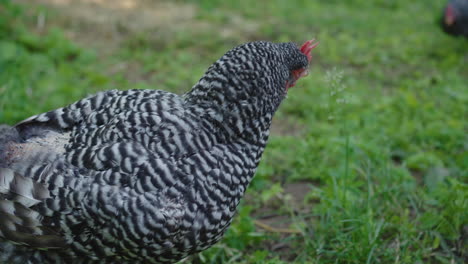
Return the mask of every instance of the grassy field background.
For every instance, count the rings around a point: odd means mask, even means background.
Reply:
[[[468,256],[468,40],[445,35],[436,24],[445,1],[406,0],[300,1],[231,1],[211,0],[189,1],[85,0],[60,0],[14,1],[0,0],[0,123],[13,124],[29,116],[63,106],[92,93],[107,89],[154,88],[182,93],[190,89],[210,64],[232,47],[248,41],[259,40],[302,42],[314,37],[321,43],[315,51],[311,74],[292,89],[276,116],[272,136],[257,174],[242,203],[234,223],[220,244],[186,261],[197,263],[467,263]]]

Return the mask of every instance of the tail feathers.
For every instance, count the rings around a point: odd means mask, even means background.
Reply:
[[[33,247],[52,248],[63,247],[65,244],[63,239],[58,234],[57,230],[50,227],[42,226],[40,222],[36,219],[26,218],[21,218],[17,216],[2,212],[0,212],[0,217],[3,219],[0,222],[0,236],[4,237],[4,238],[19,244],[24,244]]]
[[[34,229],[30,227],[31,228],[26,228],[20,225],[16,225],[7,219],[3,220],[0,223],[0,236],[9,241],[15,244],[38,248],[62,248],[67,247],[66,240],[57,234],[37,233],[44,231],[38,227]],[[29,233],[34,232],[36,233]]]
[[[43,216],[37,212],[29,208],[28,208],[17,202],[6,200],[0,200],[0,215],[4,215],[12,219],[15,223],[20,224],[26,226],[40,226],[43,219]],[[9,216],[15,216],[12,218]]]
[[[18,141],[20,138],[18,131],[14,128],[6,125],[0,125],[0,144],[4,144],[11,141]]]
[[[17,264],[24,264],[47,263],[75,263],[72,258],[62,255],[59,250],[39,250],[29,247],[22,246],[13,244],[13,243],[0,240],[0,263]]]
[[[26,207],[30,207],[41,202],[45,199],[50,197],[50,193],[48,189],[43,185],[37,182],[30,178],[27,178],[17,173],[10,169],[4,168],[0,168],[0,199],[2,196],[6,200],[15,201],[25,206]]]
[[[6,150],[8,143],[14,142],[18,142],[20,141],[20,137],[18,132],[16,129],[6,125],[0,125],[0,167],[4,167],[6,162],[5,162],[7,158],[6,155],[7,155]]]
[[[30,178],[27,178],[9,169],[4,168],[0,168],[0,238],[10,241],[16,244],[42,248],[58,248],[66,246],[65,240],[60,236],[58,227],[54,227],[48,226],[45,217],[38,212],[33,210],[34,206],[50,197],[49,191],[46,187]]]

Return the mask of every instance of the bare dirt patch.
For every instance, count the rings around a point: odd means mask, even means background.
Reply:
[[[145,34],[153,38],[170,42],[176,33],[181,32],[195,35],[199,32],[219,32],[219,38],[242,38],[255,33],[259,25],[234,13],[229,13],[225,24],[210,23],[196,18],[200,13],[199,7],[194,4],[171,1],[149,0],[36,0],[32,5],[30,0],[15,0],[34,9],[41,5],[55,12],[50,18],[43,11],[37,14],[37,25],[39,29],[51,26],[58,26],[63,29],[68,37],[74,41],[87,47],[97,48],[100,53],[109,54],[117,48],[130,36]]]
[[[256,220],[254,222],[258,231],[265,232],[272,235],[272,239],[265,241],[261,248],[278,253],[281,259],[285,261],[294,260],[298,253],[292,250],[292,245],[293,241],[302,241],[308,232],[298,228],[298,224],[302,226],[303,221],[309,222],[312,218],[312,208],[310,204],[304,203],[304,199],[311,190],[311,182],[296,182],[283,185],[283,193],[278,197],[269,201],[260,208],[253,212],[253,216]]]
[[[288,183],[283,186],[283,191],[279,196],[268,201],[259,209],[252,214],[262,223],[269,226],[270,228],[261,226],[261,224],[256,226],[265,230],[275,232],[275,229],[280,232],[284,231],[286,233],[299,233],[298,230],[290,229],[293,222],[293,215],[303,215],[310,214],[312,208],[304,203],[304,200],[306,196],[311,190],[310,182],[296,182],[292,183]]]
[[[38,11],[37,16],[37,30],[45,29],[51,26],[57,26],[64,30],[67,36],[74,41],[84,46],[98,49],[99,53],[109,54],[121,45],[123,41],[131,35],[137,34],[143,32],[154,32],[162,28],[166,30],[176,30],[189,24],[195,27],[200,26],[193,23],[197,11],[196,7],[190,4],[177,3],[162,1],[138,0],[36,0],[32,6],[29,0],[16,0],[16,2],[36,8],[39,6],[44,6],[54,12],[53,17],[47,17],[47,13]]]
[[[303,136],[306,132],[307,131],[306,127],[302,125],[296,121],[289,118],[285,118],[277,117],[272,121],[271,131],[272,135],[281,136]]]

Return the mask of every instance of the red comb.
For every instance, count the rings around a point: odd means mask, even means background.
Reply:
[[[444,17],[446,26],[447,25],[450,26],[455,22],[455,16],[453,7],[449,4],[446,8],[445,13],[445,17]]]
[[[312,57],[311,53],[311,50],[315,48],[319,43],[320,42],[315,42],[314,44],[315,39],[313,39],[306,42],[301,46],[300,51],[307,56],[309,62],[310,62]]]

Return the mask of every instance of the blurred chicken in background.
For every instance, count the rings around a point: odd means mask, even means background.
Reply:
[[[452,35],[457,36],[463,36],[468,37],[468,0],[450,0],[446,6],[444,10],[442,21],[442,27],[445,32]]]

